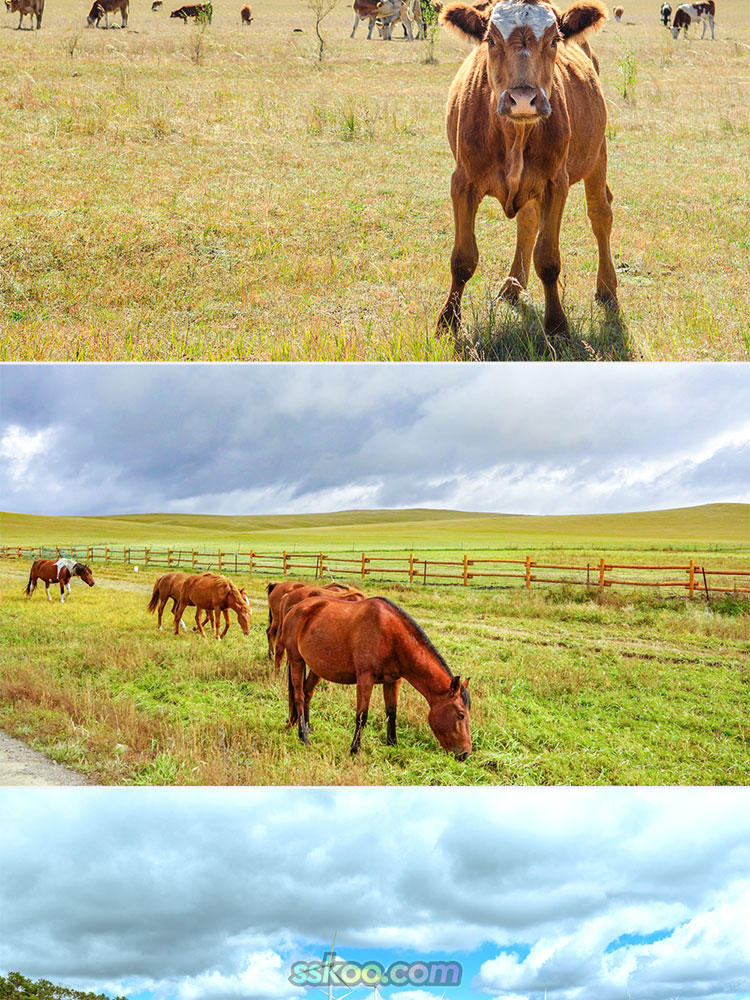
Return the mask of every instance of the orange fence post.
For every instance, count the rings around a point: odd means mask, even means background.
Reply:
[[[361,578],[364,579],[366,574],[366,556],[364,552],[361,555]]]
[[[287,571],[287,553],[284,549],[282,556],[282,574],[285,575]]]
[[[605,562],[604,558],[600,558],[599,569],[599,590],[603,592],[605,581]]]
[[[414,556],[413,552],[410,552],[409,559],[409,581],[411,585],[413,583],[414,575]]]
[[[691,559],[689,565],[688,571],[689,575],[688,588],[688,595],[691,600],[694,596],[695,578],[695,564],[693,559]]]
[[[218,554],[218,568],[220,574],[222,571],[222,551],[219,547]]]
[[[525,583],[526,589],[530,589],[531,583],[531,573],[532,561],[530,555],[527,555],[525,561]]]
[[[167,547],[167,568],[171,567],[171,547]]]
[[[196,562],[196,552],[193,548],[192,553],[192,566],[193,570],[195,570]]]
[[[466,586],[468,585],[468,555],[464,553],[463,562],[463,585]]]

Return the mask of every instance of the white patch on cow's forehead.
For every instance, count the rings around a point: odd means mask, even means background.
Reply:
[[[514,29],[520,26],[527,26],[531,28],[537,38],[541,37],[546,29],[556,23],[556,16],[550,8],[538,3],[531,4],[520,0],[502,0],[493,10],[490,21],[500,32],[506,41]]]

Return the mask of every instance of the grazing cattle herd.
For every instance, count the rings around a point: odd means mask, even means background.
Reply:
[[[382,40],[391,41],[394,24],[402,22],[404,38],[410,40],[426,38],[425,11],[429,8],[434,13],[441,9],[441,0],[353,0],[354,20],[350,38],[354,37],[361,20],[368,20],[367,38],[371,39],[375,25]],[[662,24],[670,29],[675,39],[682,30],[685,38],[691,22],[700,21],[702,25],[701,39],[705,38],[706,30],[710,27],[711,39],[715,38],[715,0],[705,0],[692,4],[680,4],[672,21],[672,7],[666,1],[661,5],[659,16]],[[129,0],[95,0],[87,17],[88,26],[100,27],[103,19],[105,28],[109,28],[109,14],[119,11],[122,15],[121,28],[128,27]],[[41,29],[45,0],[4,0],[7,12],[20,14],[17,29],[22,29],[24,17],[29,16],[31,28]],[[210,22],[212,18],[212,3],[185,4],[172,11],[170,17],[184,20],[204,18]],[[239,8],[241,26],[250,26],[254,19],[252,8],[248,3]],[[471,8],[487,14],[496,5],[490,0],[475,0]],[[624,14],[623,6],[614,6],[613,13],[616,21],[621,21]],[[163,0],[153,0],[150,10],[156,12],[163,8]],[[518,0],[499,0],[504,6],[513,5]],[[525,0],[532,6],[544,0]]]

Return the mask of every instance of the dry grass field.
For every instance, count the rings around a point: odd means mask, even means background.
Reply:
[[[452,222],[448,191],[452,162],[442,123],[447,88],[466,50],[451,35],[441,34],[434,64],[426,64],[424,43],[366,41],[364,30],[350,41],[352,11],[342,1],[323,24],[327,45],[322,66],[315,61],[312,15],[302,0],[255,0],[252,28],[240,27],[238,2],[216,0],[214,23],[204,31],[150,10],[149,0],[133,0],[129,30],[86,29],[87,0],[48,0],[42,32],[14,30],[18,15],[0,16],[0,135],[4,180],[0,204],[0,356],[4,359],[246,359],[441,360],[455,357],[451,341],[434,336],[434,319],[447,289]],[[535,278],[521,312],[497,305],[494,295],[512,256],[514,229],[494,203],[484,202],[479,218],[480,263],[466,300],[468,343],[461,356],[482,359],[747,359],[750,355],[750,284],[747,280],[750,33],[746,0],[718,0],[716,41],[673,40],[658,22],[658,0],[627,0],[624,22],[608,24],[596,41],[610,113],[610,177],[616,200],[614,247],[621,283],[622,320],[609,322],[592,303],[596,260],[580,187],[571,192],[562,237],[565,302],[575,330],[570,344],[553,350],[540,331],[541,286]]]

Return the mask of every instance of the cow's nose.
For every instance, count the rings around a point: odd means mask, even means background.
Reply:
[[[536,115],[538,111],[537,101],[539,96],[536,90],[528,88],[508,90],[508,101],[509,111],[511,115]]]

